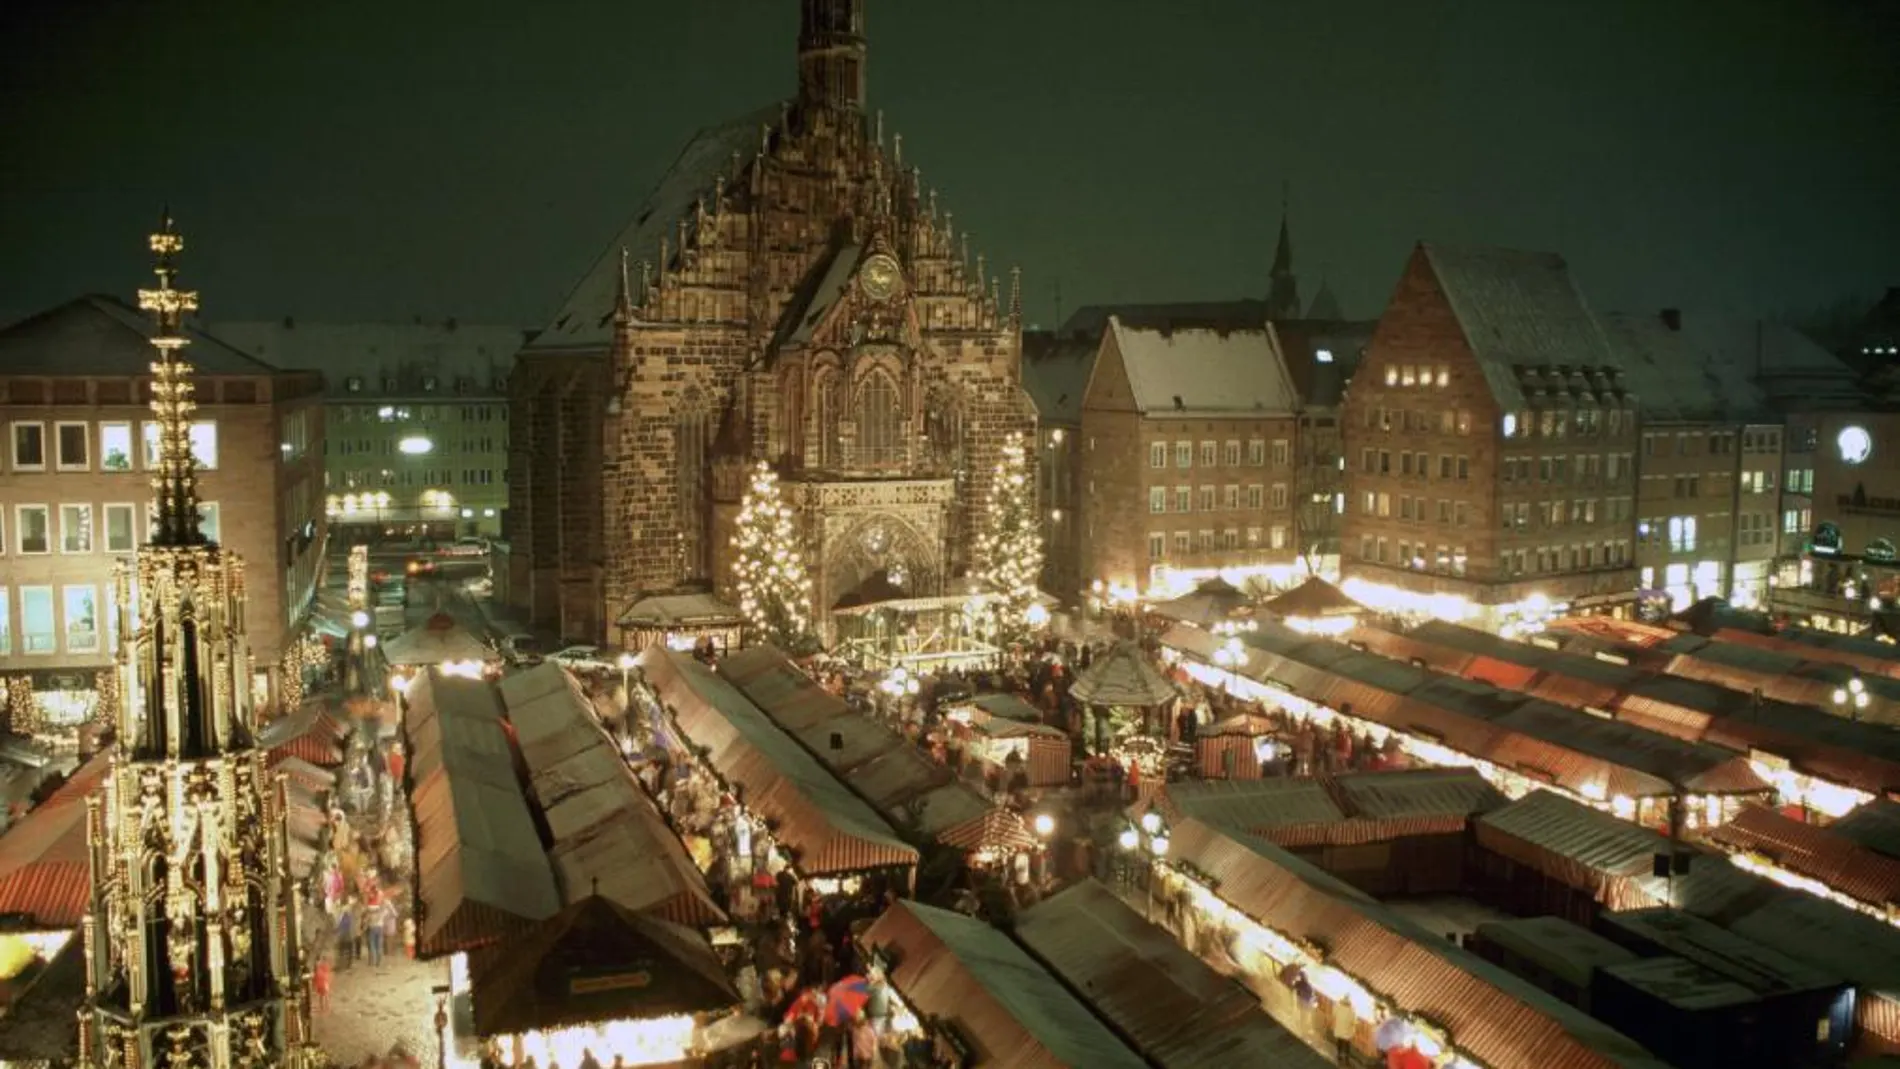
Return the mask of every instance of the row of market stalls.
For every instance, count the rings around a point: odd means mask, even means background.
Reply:
[[[1281,803],[1305,804],[1309,818],[1323,818],[1324,802],[1316,797],[1301,802],[1257,793],[1247,798],[1177,797],[1170,820],[1153,811],[1144,815],[1123,842],[1147,887],[1150,911],[1184,946],[1236,976],[1286,1030],[1351,1048],[1354,1064],[1384,1056],[1388,1063],[1459,1069],[1562,1069],[1605,1066],[1658,1069],[1665,1064],[1616,1031],[1417,924],[1357,888],[1247,828],[1247,824],[1271,819]],[[1455,812],[1463,805],[1489,805],[1495,798],[1467,785],[1464,804],[1446,800],[1441,785],[1440,801],[1415,808],[1439,810],[1460,824],[1472,815]],[[1234,784],[1235,791],[1271,791],[1275,783]]]
[[[1900,930],[1861,910],[1791,887],[1689,844],[1682,843],[1551,792],[1539,792],[1476,818],[1474,829],[1481,867],[1474,882],[1481,897],[1519,913],[1550,914],[1585,928],[1601,928],[1606,921],[1638,911],[1690,916],[1828,976],[1849,992],[1832,1003],[1841,1018],[1817,1033],[1810,1022],[1800,1033],[1858,1056],[1900,1055]],[[1779,998],[1788,988],[1761,988],[1762,978],[1735,977],[1752,988],[1756,1000]],[[1728,950],[1720,958],[1747,964],[1751,956]],[[1745,1060],[1766,1065],[1771,1060],[1758,1057]]]
[[[1424,765],[1475,768],[1510,798],[1538,789],[1556,789],[1651,826],[1722,824],[1745,801],[1770,798],[1774,789],[1741,755],[1715,746],[1676,738],[1500,688],[1487,682],[1436,672],[1265,622],[1240,637],[1248,656],[1245,664],[1216,667],[1217,637],[1188,626],[1171,629],[1162,641],[1185,671],[1209,684],[1328,725],[1338,720],[1383,746],[1390,737],[1408,757]]]
[[[407,793],[415,816],[419,956],[449,958],[455,1035],[485,1044],[505,1064],[578,1064],[585,1052],[635,1065],[682,1061],[700,1040],[695,1014],[730,1012],[740,1000],[700,925],[724,922],[681,843],[636,783],[575,682],[557,666],[546,665],[497,683],[430,670],[414,676],[404,694],[404,731],[409,752]]]
[[[733,739],[747,739],[752,745],[785,750],[811,766],[839,810],[861,810],[882,829],[904,828],[919,845],[943,844],[985,863],[1002,863],[1018,852],[1037,850],[1039,842],[1019,817],[923,754],[910,740],[883,724],[859,714],[772,647],[756,647],[721,659],[716,672],[674,653],[651,648],[639,657],[647,681],[692,745],[710,748],[712,765],[727,779],[744,770],[731,756]],[[799,873],[806,877],[836,877],[856,869],[805,858],[802,850]],[[755,786],[746,790],[746,805],[756,807],[764,798]],[[919,856],[914,846],[904,845],[903,854],[913,866]]]
[[[1402,633],[1363,625],[1353,631],[1348,640],[1378,654],[1606,716],[1682,740],[1712,744],[1749,756],[1754,769],[1775,786],[1780,804],[1798,811],[1806,808],[1825,817],[1837,817],[1874,797],[1900,789],[1900,736],[1883,726],[1846,719],[1807,704],[1792,703],[1729,688],[1709,680],[1661,673],[1592,656],[1513,641],[1454,624],[1433,622]]]

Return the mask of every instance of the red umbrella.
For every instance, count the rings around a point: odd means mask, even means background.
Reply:
[[[828,991],[825,1006],[825,1023],[834,1027],[840,1027],[853,1021],[869,1000],[870,995],[868,979],[860,975],[852,975],[844,978],[833,984]]]
[[[800,993],[788,1007],[782,1020],[789,1022],[801,1017],[808,1017],[815,1018],[819,1015],[820,1009],[815,989],[807,988]]]

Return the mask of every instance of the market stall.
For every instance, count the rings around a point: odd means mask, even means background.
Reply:
[[[1277,596],[1263,606],[1266,612],[1278,617],[1289,627],[1302,633],[1335,636],[1341,635],[1352,628],[1366,608],[1323,579],[1313,577],[1291,590]]]
[[[1076,677],[1069,694],[1085,711],[1084,739],[1092,739],[1097,752],[1107,750],[1117,739],[1131,735],[1165,734],[1179,690],[1135,643],[1123,642],[1109,648]]]
[[[501,661],[499,653],[461,625],[446,612],[437,612],[421,625],[380,644],[383,659],[402,677],[412,676],[420,669],[430,667],[440,668],[449,674],[479,675],[490,669],[498,669]]]
[[[1211,779],[1261,779],[1264,770],[1283,757],[1285,748],[1280,731],[1271,719],[1252,709],[1248,709],[1201,729],[1195,741],[1196,766],[1200,776]]]
[[[1172,599],[1148,606],[1149,614],[1209,630],[1219,624],[1250,616],[1255,605],[1249,596],[1225,580],[1215,577],[1202,582],[1195,589]]]
[[[744,620],[739,611],[708,592],[688,592],[643,596],[619,616],[616,622],[622,649],[636,650],[657,644],[676,650],[692,650],[709,646],[719,654],[740,648],[744,629]]]
[[[837,632],[836,650],[848,660],[878,672],[901,667],[914,674],[980,668],[995,664],[999,650],[979,637],[976,617],[992,595],[976,586],[932,596],[919,596],[892,582],[887,573],[879,570],[842,597],[831,608]]]
[[[576,1066],[590,1055],[600,1065],[642,1066],[681,1063],[704,1053],[695,1014],[726,1014],[741,1001],[706,938],[689,929],[631,912],[600,896],[591,896],[575,902],[523,934],[470,955],[466,978],[475,1035],[507,1066]]]

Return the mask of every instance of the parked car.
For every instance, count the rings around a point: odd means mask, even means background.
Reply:
[[[517,665],[531,666],[541,663],[543,659],[538,640],[532,635],[524,633],[515,633],[504,637],[500,642],[499,647],[504,656]]]
[[[570,645],[551,655],[551,659],[572,671],[618,671],[623,651],[610,647],[604,647],[587,644]]]

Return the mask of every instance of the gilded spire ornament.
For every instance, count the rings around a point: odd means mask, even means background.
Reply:
[[[301,950],[298,893],[290,872],[287,783],[270,772],[254,738],[243,568],[235,555],[205,538],[198,523],[198,490],[190,440],[194,387],[181,320],[197,306],[197,294],[176,288],[176,261],[184,245],[168,214],[149,244],[157,259],[158,288],[139,291],[140,306],[154,315],[151,407],[159,432],[154,468],[155,524],[151,540],[116,574],[118,733],[101,786],[87,801],[87,836],[93,896],[83,926],[87,1000],[78,1015],[78,1065],[86,1069],[163,1066],[172,1069],[307,1069],[322,1064],[313,1042]]]

